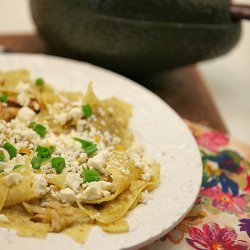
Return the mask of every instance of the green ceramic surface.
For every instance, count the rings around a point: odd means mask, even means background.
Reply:
[[[151,74],[181,66],[216,57],[229,51],[237,42],[240,36],[240,22],[231,21],[229,10],[229,0],[30,0],[33,17],[39,32],[49,45],[57,54],[87,61],[113,70],[125,74],[142,75]]]

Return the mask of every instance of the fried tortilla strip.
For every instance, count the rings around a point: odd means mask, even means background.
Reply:
[[[30,82],[30,73],[26,70],[16,70],[14,71],[0,72],[0,85],[8,88],[11,89],[16,86],[19,82]]]
[[[5,203],[6,199],[7,196],[9,191],[9,187],[5,184],[4,180],[1,176],[0,181],[0,213]]]
[[[152,175],[149,185],[144,189],[150,191],[151,191],[157,187],[159,183],[160,179],[160,168],[159,164],[154,164],[151,169],[152,169]],[[140,193],[140,194],[136,199],[133,204],[130,208],[129,210],[131,210],[135,208],[138,204],[142,196],[142,193]]]
[[[129,209],[129,210],[133,210],[138,204],[140,201],[142,197],[142,193],[140,193],[137,198],[136,198],[134,202]]]
[[[24,202],[24,201],[28,201],[34,198],[37,198],[37,194],[35,192],[32,187],[32,183],[33,181],[29,167],[22,166],[24,167],[21,168],[14,171],[22,175],[23,179],[22,179],[21,183],[18,184],[9,188],[9,191],[4,204],[4,207],[12,206],[13,205]]]
[[[141,192],[145,190],[151,190],[157,186],[159,182],[160,170],[159,166],[160,165],[156,164],[152,166],[152,176],[149,182],[137,180],[132,181],[129,189],[126,191],[120,194],[117,198],[106,203],[106,202],[99,206],[99,208],[95,208],[89,205],[80,205],[79,207],[83,209],[90,217],[95,219],[99,222],[104,224],[108,224],[113,222],[119,219],[125,215],[128,210],[134,208],[137,203],[138,203],[141,196]]]
[[[6,207],[20,203],[25,202],[23,201],[28,201],[32,199],[37,197],[37,195],[31,187],[31,183],[32,183],[31,177],[27,177],[19,184],[15,186],[11,187],[10,186],[9,192],[6,198],[4,205],[4,207]]]
[[[83,243],[85,242],[87,238],[89,233],[92,226],[91,224],[86,224],[82,225],[75,225],[71,227],[64,230],[63,233],[75,240],[75,241],[79,243]]]
[[[89,216],[99,222],[104,224],[108,224],[118,220],[125,215],[138,196],[149,184],[149,183],[142,181],[138,180],[140,181],[132,181],[131,186],[128,190],[119,195],[116,199],[112,200],[113,201],[106,202],[103,204],[98,208],[88,205],[80,205],[80,208],[84,210]]]
[[[160,166],[157,162],[156,164],[152,165],[151,170],[152,168],[152,175],[150,181],[150,185],[146,188],[149,192],[150,191],[156,188],[158,185],[160,181]]]
[[[61,93],[65,99],[66,98],[68,101],[69,102],[73,102],[77,101],[78,102],[82,102],[83,100],[83,94],[80,92],[61,92]]]
[[[87,91],[83,98],[83,103],[88,104],[92,105],[91,106],[96,103],[100,101],[99,100],[95,94],[93,90],[93,85],[91,81],[88,85]]]
[[[88,122],[102,132],[108,132],[112,135],[117,136],[121,138],[121,142],[126,148],[130,146],[132,141],[133,137],[132,133],[127,129],[128,127],[129,120],[132,114],[132,109],[131,105],[123,101],[116,98],[115,97],[103,100],[99,100],[96,96],[94,92],[93,93],[92,83],[89,83],[87,91],[83,99],[83,103],[90,104],[96,119],[91,120]]]
[[[17,235],[27,237],[33,237],[42,238],[42,239],[46,238],[48,232],[49,226],[48,224],[44,223],[33,222],[29,220],[25,221],[22,225],[19,225],[16,229],[16,231]]]
[[[65,183],[66,175],[64,174],[58,174],[58,175],[51,177],[46,177],[48,183],[55,185],[58,189],[63,189],[65,187]]]
[[[97,223],[97,225],[101,227],[103,231],[110,233],[124,233],[129,231],[129,226],[127,221],[123,218],[122,218],[118,220],[109,224],[107,224]]]
[[[132,181],[140,179],[140,176],[142,172],[142,168],[136,168],[131,160],[123,153],[116,151],[114,151],[107,159],[107,169],[110,173],[112,177],[113,181],[112,182],[115,192],[115,193],[109,196],[96,200],[91,200],[81,199],[80,201],[81,203],[94,204],[99,204],[103,202],[113,200],[120,194],[126,190],[130,187]],[[127,175],[121,172],[119,169],[120,166],[122,166],[129,171],[129,174]]]

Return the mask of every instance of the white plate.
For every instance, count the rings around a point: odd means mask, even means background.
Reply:
[[[158,188],[150,194],[152,198],[146,205],[142,204],[129,213],[127,218],[130,226],[130,232],[121,234],[108,234],[103,232],[97,227],[93,227],[85,245],[78,244],[62,234],[51,234],[44,240],[29,238],[17,237],[14,232],[1,228],[0,235],[1,249],[50,250],[56,250],[83,249],[94,250],[136,249],[154,241],[168,232],[183,219],[191,208],[198,194],[202,177],[202,166],[199,151],[194,139],[185,124],[171,108],[158,97],[143,87],[124,77],[104,69],[86,63],[44,55],[14,54],[1,54],[0,59],[0,71],[21,68],[29,69],[34,77],[41,76],[56,87],[69,90],[85,90],[89,81],[94,81],[94,89],[99,97],[103,98],[111,96],[116,96],[134,105],[131,127],[135,133],[145,145],[147,153],[157,159],[161,164],[161,182]]]

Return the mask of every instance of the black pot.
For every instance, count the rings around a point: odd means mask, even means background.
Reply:
[[[240,36],[240,22],[231,20],[228,0],[114,0],[30,0],[33,18],[41,35],[56,54],[90,62],[124,74],[142,75],[156,73],[164,70],[186,65],[221,55],[229,51],[236,43]]]

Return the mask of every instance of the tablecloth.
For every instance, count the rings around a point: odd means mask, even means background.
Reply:
[[[229,136],[212,129],[193,123],[187,122],[198,144],[202,158],[203,166],[203,173],[202,186],[193,208],[181,223],[174,228],[171,232],[155,242],[143,248],[143,250],[187,249],[212,250],[220,250],[224,249],[228,250],[243,250],[250,249],[250,145],[247,145]]]

